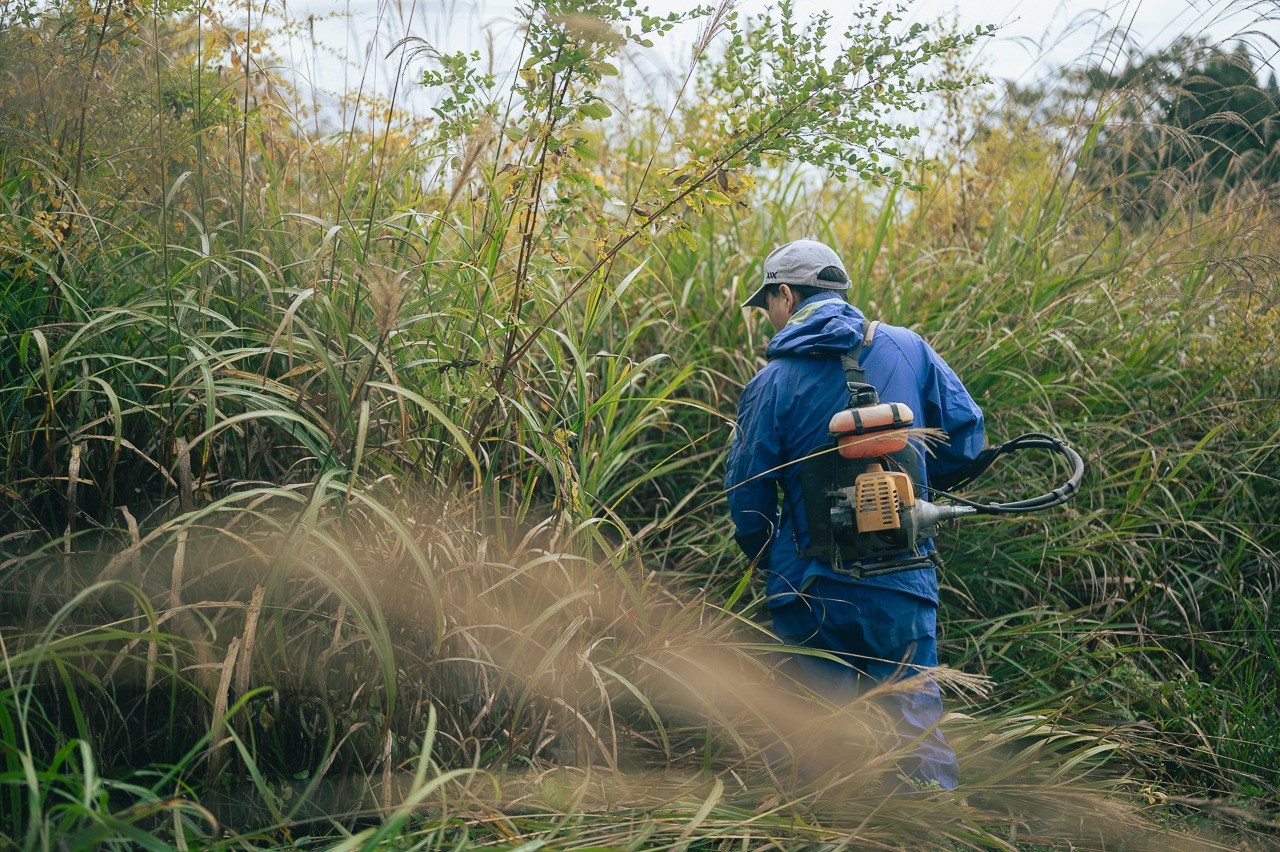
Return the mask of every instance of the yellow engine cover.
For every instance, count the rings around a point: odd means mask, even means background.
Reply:
[[[873,532],[900,528],[899,509],[914,506],[914,491],[910,476],[904,472],[884,471],[880,465],[874,464],[855,479],[855,512],[857,529],[861,532]]]

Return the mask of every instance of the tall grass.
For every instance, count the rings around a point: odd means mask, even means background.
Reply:
[[[317,137],[237,29],[221,18],[71,4],[10,25],[3,35],[13,70],[57,58],[39,106],[26,88],[4,103],[2,255],[0,586],[4,598],[0,688],[0,831],[23,847],[345,845],[659,848],[940,847],[1069,842],[1085,847],[1229,847],[1242,831],[1273,832],[1280,724],[1275,628],[1278,402],[1275,206],[1266,186],[1136,221],[1073,169],[1100,145],[1101,113],[1071,130],[995,125],[975,149],[944,152],[944,170],[922,195],[826,182],[787,167],[700,178],[744,203],[691,205],[662,230],[639,228],[609,200],[639,198],[648,175],[683,165],[681,145],[662,129],[712,120],[693,100],[670,116],[631,103],[627,138],[582,124],[583,164],[538,158],[544,193],[504,166],[520,154],[477,113],[447,136],[403,115]],[[873,317],[918,328],[945,355],[986,410],[993,440],[1031,429],[1055,431],[1089,456],[1089,481],[1072,508],[1047,517],[970,523],[946,533],[941,683],[954,711],[943,724],[963,763],[960,796],[891,795],[873,782],[906,746],[878,743],[873,697],[839,709],[777,685],[758,592],[735,555],[719,489],[733,408],[768,339],[737,307],[774,244],[808,234],[838,247],[856,277],[852,298]],[[1048,462],[1016,458],[982,479],[977,493],[1015,495],[1055,482]],[[804,784],[777,751],[803,756],[817,747],[846,758],[828,777]],[[71,46],[111,72],[76,77],[58,21],[100,21]],[[211,70],[219,55],[239,55],[234,75]]]

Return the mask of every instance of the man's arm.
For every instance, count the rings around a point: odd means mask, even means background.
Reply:
[[[728,459],[725,483],[732,521],[735,528],[735,541],[746,557],[756,563],[760,570],[767,571],[769,566],[769,546],[777,526],[777,494],[778,468],[782,462],[776,415],[776,401],[772,385],[762,373],[748,383],[739,401],[737,423]]]

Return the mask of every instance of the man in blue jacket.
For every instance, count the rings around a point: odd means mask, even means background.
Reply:
[[[870,345],[862,349],[867,319],[844,299],[850,280],[838,255],[825,244],[801,239],[776,248],[764,262],[764,283],[743,306],[764,308],[776,333],[766,349],[767,365],[748,383],[741,397],[725,483],[738,545],[767,577],[767,601],[776,634],[787,644],[828,650],[850,665],[795,654],[787,665],[792,675],[834,701],[850,701],[863,683],[889,681],[937,665],[936,632],[938,585],[933,567],[854,579],[827,563],[798,555],[811,545],[797,461],[832,444],[827,425],[833,415],[849,405],[849,393],[840,355],[861,352],[861,365],[882,402],[904,402],[915,414],[915,425],[943,430],[947,440],[931,447],[921,468],[918,492],[964,467],[978,455],[984,445],[983,414],[950,367],[919,335],[905,328],[877,323]],[[936,728],[943,709],[936,685],[929,684],[914,692],[889,694],[880,703],[907,743],[916,742],[910,759],[899,763],[901,771],[919,784],[952,788],[958,783],[955,756]],[[779,520],[778,486],[784,501]],[[920,549],[932,553],[932,541]]]

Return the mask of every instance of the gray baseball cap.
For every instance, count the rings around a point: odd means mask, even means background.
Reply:
[[[840,291],[850,289],[850,279],[841,260],[834,250],[822,243],[807,239],[801,239],[784,244],[774,249],[764,261],[764,283],[741,306],[766,308],[765,291],[770,285],[783,284],[807,286]]]

